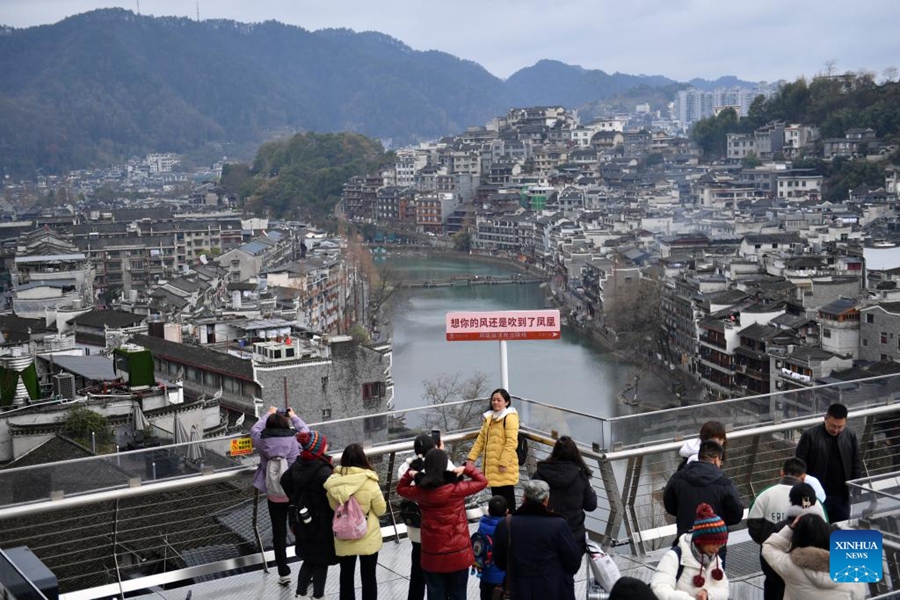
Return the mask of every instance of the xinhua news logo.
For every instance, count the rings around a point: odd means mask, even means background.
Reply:
[[[832,533],[830,537],[830,568],[832,580],[839,583],[872,583],[880,581],[883,575],[883,541],[881,532],[870,530],[840,530]]]

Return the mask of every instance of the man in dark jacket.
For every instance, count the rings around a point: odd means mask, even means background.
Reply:
[[[714,513],[720,516],[728,526],[737,525],[743,517],[743,508],[739,494],[733,482],[720,470],[724,449],[716,441],[708,440],[701,443],[697,461],[690,463],[683,469],[672,475],[665,488],[663,498],[666,511],[676,517],[677,535],[681,535],[692,528],[696,514],[697,506],[701,503],[708,503],[713,509]]]
[[[581,565],[581,555],[565,519],[548,508],[550,489],[545,481],[531,480],[520,484],[526,496],[524,503],[512,516],[498,524],[494,539],[494,562],[507,573],[507,585],[516,600],[548,599],[575,600],[574,577]]]
[[[807,429],[802,435],[796,450],[796,456],[806,462],[807,472],[820,480],[826,492],[825,508],[832,523],[847,520],[850,515],[849,490],[846,485],[846,481],[861,477],[859,447],[855,433],[846,427],[848,414],[847,407],[841,404],[832,404],[827,411],[822,424]]]

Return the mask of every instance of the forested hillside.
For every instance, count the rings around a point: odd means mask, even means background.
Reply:
[[[379,142],[358,134],[347,133],[331,134],[304,133],[296,135],[288,139],[264,144],[259,150],[251,168],[238,164],[228,164],[223,173],[222,184],[228,192],[238,195],[253,213],[275,217],[323,220],[331,214],[340,198],[343,185],[352,177],[374,172],[394,160],[393,154],[385,152]]]

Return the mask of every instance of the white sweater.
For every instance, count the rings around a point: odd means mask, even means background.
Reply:
[[[684,568],[680,578],[676,581],[679,564],[678,556],[674,550],[667,552],[660,562],[651,580],[651,588],[659,600],[695,600],[698,592],[702,589],[706,589],[709,600],[727,600],[729,596],[729,582],[726,574],[721,580],[717,581],[712,577],[712,572],[717,566],[721,569],[721,560],[717,562],[715,558],[703,570],[704,584],[701,588],[694,586],[693,577],[700,574],[701,566],[694,556],[691,549],[691,534],[687,533],[679,536],[678,543],[681,550],[681,556],[680,563]]]

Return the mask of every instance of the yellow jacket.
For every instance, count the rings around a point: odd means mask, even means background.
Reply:
[[[516,450],[518,441],[519,419],[516,409],[509,407],[500,413],[500,418],[494,418],[493,411],[484,412],[484,421],[475,443],[468,455],[468,460],[475,462],[479,456],[484,455],[482,469],[488,481],[490,487],[497,487],[515,485],[519,480],[519,468]],[[507,467],[504,473],[500,471],[499,466]]]
[[[378,483],[378,476],[374,471],[357,467],[337,467],[334,472],[326,481],[324,485],[329,503],[333,510],[354,495],[362,511],[367,514],[367,534],[358,540],[342,540],[335,538],[334,543],[337,556],[373,555],[382,548],[382,540],[379,517],[385,514],[387,508],[385,500]]]

